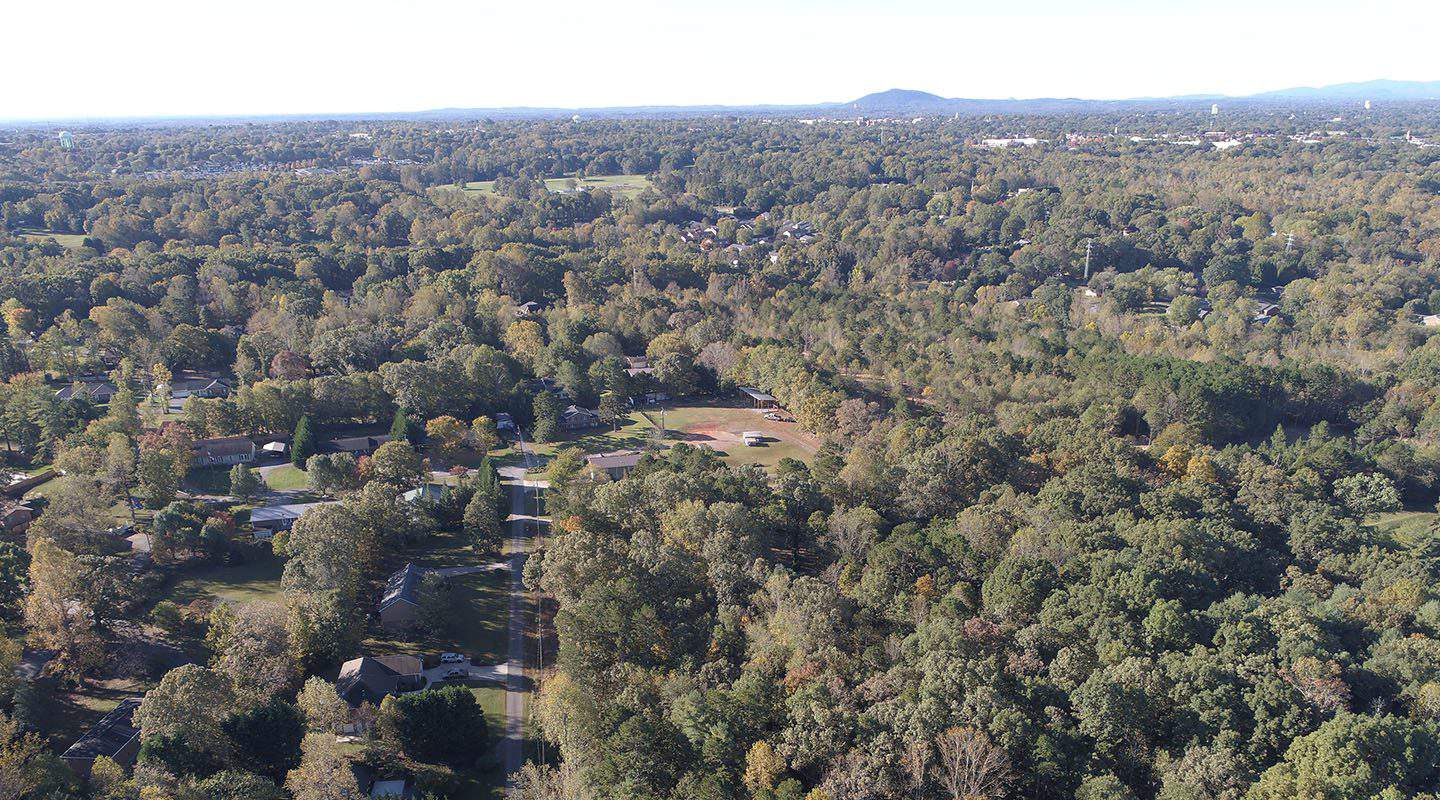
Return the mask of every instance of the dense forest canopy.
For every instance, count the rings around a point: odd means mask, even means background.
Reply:
[[[34,797],[341,797],[316,790],[342,762],[315,678],[352,656],[381,564],[448,519],[407,518],[393,499],[423,472],[414,444],[444,449],[505,414],[543,441],[567,400],[613,418],[616,399],[645,393],[730,398],[741,385],[769,393],[818,444],[812,459],[737,467],[707,448],[677,443],[612,481],[564,449],[548,464],[550,532],[524,568],[528,587],[542,594],[557,646],[537,673],[536,720],[553,757],[520,777],[527,798],[974,798],[1226,800],[1440,797],[1440,357],[1440,148],[1425,143],[1440,115],[1420,105],[1383,111],[1259,106],[1218,117],[1193,112],[814,122],[787,119],[457,120],[80,128],[67,149],[46,129],[0,132],[0,431],[13,466],[65,470],[23,545],[2,553],[0,601],[13,633],[60,654],[50,667],[74,681],[99,672],[114,633],[154,587],[121,578],[102,513],[118,499],[142,499],[181,552],[206,550],[232,524],[175,498],[195,439],[239,435],[312,443],[313,431],[382,425],[398,436],[362,463],[314,455],[309,480],[343,503],[309,512],[273,545],[285,560],[283,608],[219,612],[207,621],[210,661],[171,669],[145,699],[140,765],[84,789],[47,768],[20,691],[8,686],[0,773],[26,777]],[[421,718],[475,724],[468,693],[421,692],[384,707],[364,759],[441,774],[473,757],[422,731]],[[174,376],[197,371],[234,380],[228,397],[191,397],[169,425],[151,427],[136,408]],[[448,520],[493,540],[499,486],[486,471]],[[57,390],[103,373],[119,390],[105,403]],[[294,740],[294,757],[241,752],[279,729]],[[274,672],[259,677],[236,665],[260,643]],[[615,192],[585,178],[644,175],[643,188]],[[985,147],[984,138],[1024,137],[1034,146]],[[236,710],[197,722],[195,704]]]

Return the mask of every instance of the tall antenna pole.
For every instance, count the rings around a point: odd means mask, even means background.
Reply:
[[[1087,239],[1086,243],[1084,273],[1084,280],[1088,283],[1090,272],[1091,258],[1093,239]]]
[[[1286,233],[1285,236],[1286,241],[1285,252],[1287,253],[1291,252],[1293,245],[1294,237],[1294,233]]]

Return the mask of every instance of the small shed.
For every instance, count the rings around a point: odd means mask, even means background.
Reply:
[[[754,403],[756,408],[764,409],[769,408],[779,408],[778,400],[772,395],[753,387],[740,387],[740,391],[749,397]]]

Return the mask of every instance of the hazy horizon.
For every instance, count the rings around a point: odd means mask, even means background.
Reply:
[[[1281,88],[1387,79],[1435,80],[1428,39],[1440,10],[1380,0],[1357,22],[1351,5],[1337,0],[1216,0],[1201,13],[1133,0],[1098,0],[1082,16],[1060,0],[1038,0],[1018,12],[996,14],[980,3],[906,0],[872,11],[872,3],[743,0],[719,14],[670,2],[636,0],[600,7],[569,0],[522,8],[500,3],[457,4],[424,0],[402,11],[379,2],[294,4],[264,0],[244,5],[130,4],[86,1],[13,9],[14,31],[64,31],[64,37],[23,35],[0,55],[0,66],[17,76],[0,107],[0,118],[10,121],[118,117],[185,117],[416,112],[444,108],[791,105],[844,101],[889,88],[917,89],[948,97],[988,99],[1067,97],[1103,100],[1207,94],[1242,96]]]

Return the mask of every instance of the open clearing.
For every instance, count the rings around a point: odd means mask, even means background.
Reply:
[[[658,428],[663,419],[666,443],[685,442],[693,445],[710,447],[722,453],[725,461],[733,466],[756,464],[769,469],[786,457],[808,462],[819,447],[818,440],[795,423],[779,422],[765,419],[763,411],[739,405],[667,405],[645,410],[646,415]],[[765,433],[765,440],[757,446],[746,446],[739,435],[747,430]]]
[[[797,424],[764,419],[764,412],[736,402],[728,404],[666,404],[644,407],[628,414],[617,431],[606,427],[566,433],[560,440],[530,446],[535,454],[547,460],[560,450],[574,447],[588,455],[625,449],[643,449],[656,443],[656,434],[664,425],[662,443],[667,446],[681,442],[714,449],[732,466],[756,464],[769,469],[788,457],[809,463],[820,443]],[[496,467],[522,463],[519,454],[506,447],[490,454]],[[758,446],[746,446],[739,435],[746,431],[760,431],[767,437]]]
[[[1366,524],[1378,532],[1390,535],[1400,542],[1413,545],[1424,537],[1440,535],[1440,513],[1432,511],[1400,511],[1375,515],[1366,520]]]
[[[182,604],[198,599],[206,598],[236,602],[282,602],[280,578],[284,562],[278,557],[270,556],[231,566],[217,566],[200,569],[179,580],[169,594],[169,600]]]
[[[48,239],[53,239],[60,245],[69,249],[77,249],[84,246],[85,234],[73,234],[59,233],[35,229],[23,229],[18,232],[21,237],[28,240],[42,242]]]
[[[621,196],[632,197],[641,193],[652,185],[646,175],[634,174],[622,174],[607,176],[590,176],[580,179],[574,177],[552,178],[545,179],[545,186],[552,192],[563,192],[581,189],[604,189]],[[468,182],[465,187],[466,192],[486,194],[494,193],[494,181]]]

